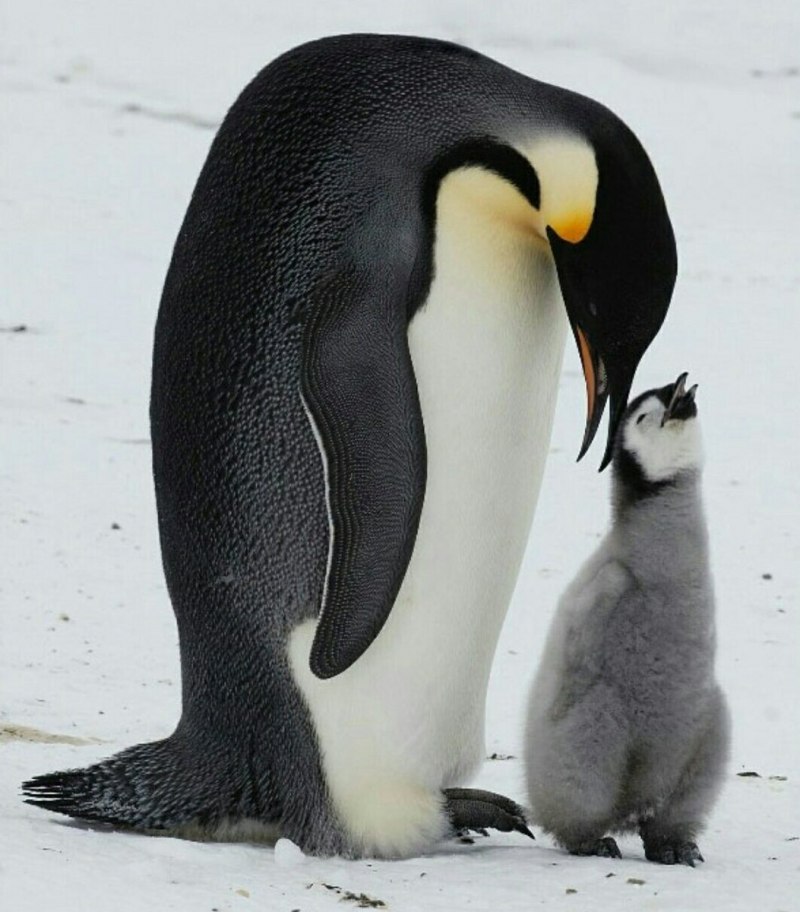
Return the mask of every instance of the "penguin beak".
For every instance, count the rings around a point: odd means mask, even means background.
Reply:
[[[633,377],[623,380],[621,385],[615,388],[613,383],[610,396],[611,400],[608,435],[605,453],[598,471],[603,471],[612,460],[617,431],[627,407],[628,398]]]
[[[581,276],[588,268],[580,263],[587,241],[576,244],[563,240],[548,224],[546,231],[555,263],[567,314],[580,355],[587,391],[587,419],[578,461],[584,456],[594,440],[607,403],[610,399],[610,416],[607,443],[600,471],[606,468],[612,459],[617,429],[625,411],[633,378],[641,353],[634,357],[633,345],[617,346],[613,354],[608,350],[608,365],[590,340],[591,336],[584,327],[598,323],[598,317],[587,304]]]
[[[604,361],[591,345],[585,332],[576,322],[572,326],[581,359],[587,391],[587,417],[583,441],[578,456],[578,462],[586,454],[595,437],[607,403],[610,398],[610,415],[606,448],[598,471],[603,471],[611,462],[617,430],[626,408],[633,376],[609,376]]]
[[[606,371],[602,360],[590,344],[586,334],[580,326],[575,323],[572,327],[580,355],[586,387],[587,397],[587,417],[583,441],[577,458],[579,462],[586,453],[594,439],[608,399],[608,384]]]
[[[695,403],[695,397],[698,386],[694,385],[687,391],[685,386],[688,373],[684,372],[676,380],[670,400],[662,418],[661,428],[670,420],[684,420],[695,415],[697,411]]]

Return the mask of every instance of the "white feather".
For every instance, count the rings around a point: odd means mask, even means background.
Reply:
[[[332,563],[335,531],[333,522],[330,499],[330,486],[328,461],[322,438],[312,413],[301,391],[300,397],[306,417],[309,423],[317,445],[322,465],[325,495],[325,501],[328,529],[328,549],[325,575],[320,603],[321,607],[326,604],[330,573]]]
[[[565,314],[550,252],[532,221],[530,205],[505,181],[481,169],[465,169],[447,176],[438,196],[434,280],[427,302],[409,326],[409,344],[420,396],[428,456],[427,488],[416,544],[403,584],[389,618],[377,639],[351,668],[330,680],[319,680],[308,669],[316,622],[308,621],[293,631],[289,646],[290,664],[313,717],[331,798],[355,847],[368,855],[403,856],[423,850],[447,831],[440,789],[467,783],[484,756],[484,707],[490,667],[524,551],[548,449],[566,328]]]
[[[657,396],[648,396],[629,417],[624,428],[624,447],[635,456],[647,478],[652,482],[662,481],[673,477],[680,472],[701,467],[703,457],[702,443],[699,423],[695,418],[667,421],[662,428],[661,423],[666,408]]]

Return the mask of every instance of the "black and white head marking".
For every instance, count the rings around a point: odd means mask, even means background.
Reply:
[[[702,465],[703,453],[695,399],[696,385],[686,390],[687,374],[683,373],[674,383],[643,393],[630,404],[624,416],[618,433],[614,461],[616,476],[626,489],[637,498],[649,496],[674,483],[679,476],[698,471]]]

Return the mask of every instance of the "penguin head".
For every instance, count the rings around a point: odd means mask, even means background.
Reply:
[[[569,320],[579,351],[586,382],[588,403],[586,427],[579,459],[585,454],[597,431],[607,400],[611,399],[607,445],[600,469],[605,468],[612,458],[617,431],[626,407],[635,371],[646,349],[658,332],[668,311],[677,273],[677,256],[674,235],[658,182],[648,158],[631,133],[623,133],[611,152],[599,141],[594,144],[597,172],[597,186],[594,207],[587,230],[576,237],[570,229],[574,223],[566,219],[566,232],[557,219],[548,223],[546,230]]]
[[[432,223],[440,182],[451,172],[474,166],[501,178],[517,192],[508,197],[501,184],[481,182],[469,190],[476,199],[482,186],[487,192],[481,198],[482,206],[501,213],[508,226],[531,228],[537,237],[550,247],[568,317],[578,348],[586,383],[588,405],[584,436],[578,458],[582,458],[595,438],[606,404],[610,400],[609,432],[601,470],[610,463],[617,429],[626,407],[633,378],[643,354],[660,329],[669,307],[677,271],[677,255],[673,231],[655,172],[640,143],[622,122],[613,118],[614,130],[582,134],[557,132],[532,142],[520,141],[516,147],[489,136],[458,143],[441,154],[426,173],[425,207]],[[603,123],[614,116],[604,109],[596,123]]]
[[[697,473],[702,464],[702,445],[697,416],[696,394],[697,384],[686,390],[687,373],[682,373],[674,383],[642,393],[629,405],[622,418],[617,434],[614,455],[615,475],[621,482],[643,494],[652,492],[665,484],[673,483],[679,476]]]

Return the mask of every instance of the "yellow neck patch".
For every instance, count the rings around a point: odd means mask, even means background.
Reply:
[[[559,219],[555,219],[550,222],[550,226],[558,234],[561,239],[574,243],[581,241],[586,235],[590,227],[593,215],[593,211],[587,209],[583,209],[569,213]]]
[[[595,208],[598,179],[598,171],[594,151],[586,141],[578,136],[564,134],[547,138],[519,148],[529,161],[539,177],[541,197],[541,204],[537,219],[537,231],[545,238],[548,225],[564,240],[576,243],[585,237],[591,225]]]
[[[574,243],[583,239],[591,226],[594,213],[598,180],[598,172],[593,148],[578,136],[559,135],[529,143],[515,143],[517,150],[528,159],[538,176],[540,187],[540,210],[536,210],[509,181],[486,169],[470,166],[460,168],[446,175],[439,188],[437,220],[443,213],[457,207],[465,226],[481,223],[484,232],[501,231],[515,237],[526,236],[535,243],[547,240],[546,228],[550,226],[562,239]]]

